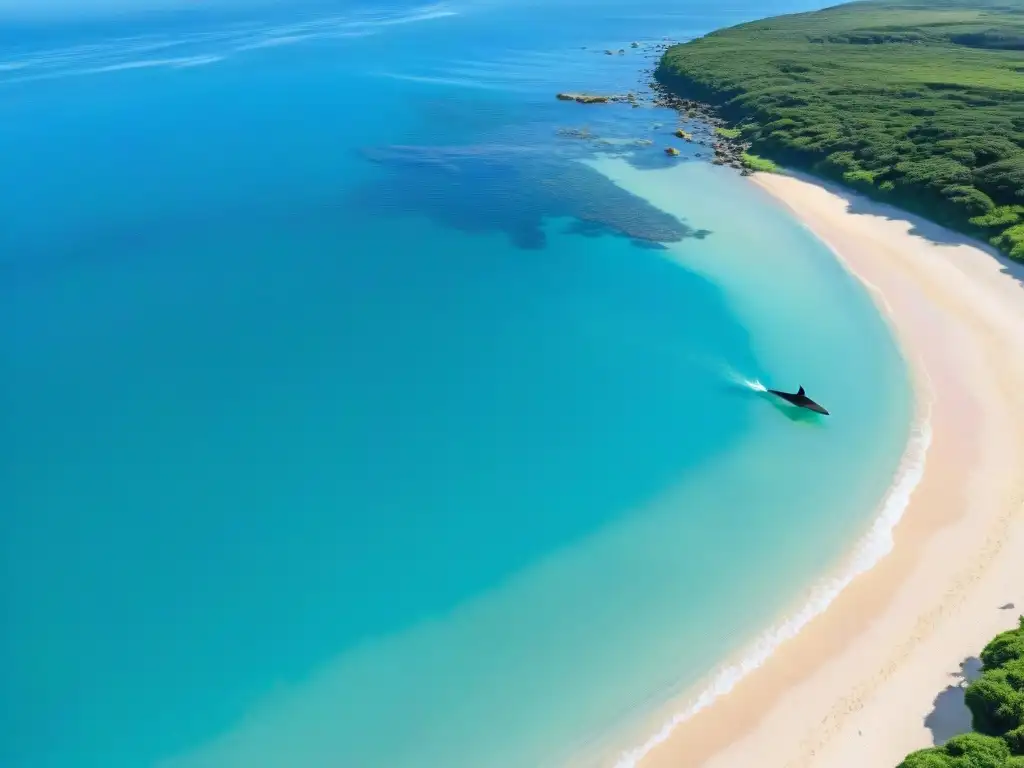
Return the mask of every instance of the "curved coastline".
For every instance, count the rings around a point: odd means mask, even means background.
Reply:
[[[679,727],[711,707],[734,690],[746,678],[765,664],[782,645],[793,639],[829,608],[856,579],[871,570],[894,550],[894,533],[910,504],[912,495],[923,477],[933,435],[931,417],[936,397],[933,385],[924,363],[904,337],[883,291],[854,269],[830,243],[817,236],[837,260],[867,291],[890,330],[911,376],[914,401],[914,413],[906,445],[889,487],[878,503],[876,513],[867,529],[834,567],[817,581],[773,624],[761,633],[739,653],[727,659],[682,697],[674,700],[673,710],[644,742],[621,752],[614,764],[614,768],[639,768],[647,765],[647,757],[672,738]],[[754,183],[763,180],[764,173],[753,178]]]
[[[845,531],[827,557],[785,590],[784,598],[754,624],[737,645],[709,673],[678,689],[643,716],[644,728],[633,727],[629,738],[618,738],[619,752],[606,753],[604,765],[626,768],[647,764],[644,758],[694,720],[718,711],[731,692],[820,616],[855,579],[883,559],[893,548],[893,533],[921,476],[931,437],[930,414],[933,400],[927,376],[920,366],[907,364],[912,355],[895,337],[892,319],[879,312],[880,296],[869,292],[839,264],[830,262],[825,246],[795,218],[783,212],[778,225],[753,217],[732,232],[719,232],[725,243],[712,252],[684,246],[669,251],[666,256],[718,283],[749,326],[757,328],[760,352],[770,355],[803,325],[803,320],[793,325],[791,312],[778,312],[779,301],[820,319],[829,344],[854,342],[848,325],[837,327],[825,323],[837,296],[830,287],[838,276],[846,289],[864,298],[849,307],[848,321],[856,318],[854,334],[890,346],[893,361],[904,371],[907,410],[885,408],[886,419],[898,419],[901,427],[887,462],[861,474],[864,490],[853,504],[855,524]],[[734,205],[776,215],[777,204],[726,170],[697,162],[657,171],[634,171],[621,161],[598,161],[594,165],[617,183],[665,210],[686,211],[703,224],[715,207],[706,201],[730,193]],[[806,252],[809,257],[753,258],[751,232],[777,237],[787,252]],[[768,364],[779,373],[802,368],[799,356],[785,354]],[[782,292],[765,302],[764,280],[775,279]],[[815,509],[827,513],[834,491],[815,500]],[[805,272],[796,281],[802,287],[792,294],[786,273]],[[850,503],[841,501],[832,511],[839,517],[851,514]],[[871,390],[874,396],[899,397],[887,389]],[[885,440],[881,432],[872,431],[878,452]],[[779,450],[772,440],[758,450]],[[701,190],[699,199],[683,190]],[[779,325],[773,316],[790,318]],[[852,368],[843,375],[857,376]]]
[[[705,765],[716,768],[758,761],[761,765],[838,767],[859,764],[867,747],[877,765],[896,765],[909,750],[931,745],[925,718],[950,669],[979,650],[991,634],[1009,627],[1017,613],[997,610],[998,605],[1024,602],[1018,563],[1024,562],[1024,535],[1020,523],[1024,485],[1009,472],[1024,456],[1024,420],[1011,395],[1024,385],[1024,367],[997,353],[1024,347],[1011,331],[1024,327],[1024,286],[1024,272],[987,249],[946,230],[942,245],[939,229],[920,219],[801,176],[756,174],[751,180],[812,232],[867,290],[890,325],[914,376],[915,428],[894,481],[871,528],[834,575],[819,584],[800,610],[761,636],[740,660],[722,668],[645,742],[620,756],[615,768]]]
[[[911,496],[922,478],[932,437],[930,418],[933,397],[930,391],[915,389],[915,416],[910,438],[892,484],[879,506],[879,512],[868,530],[855,544],[851,552],[833,574],[827,576],[814,585],[800,607],[764,632],[735,659],[722,665],[709,676],[709,681],[697,687],[697,693],[684,699],[681,709],[675,713],[646,741],[634,748],[624,751],[616,762],[614,768],[638,768],[651,752],[670,739],[678,727],[713,705],[722,697],[730,693],[745,678],[768,661],[781,645],[795,637],[828,608],[855,579],[870,570],[892,551],[894,544],[893,534],[909,504]]]

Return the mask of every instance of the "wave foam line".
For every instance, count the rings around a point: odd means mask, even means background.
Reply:
[[[763,633],[746,651],[738,662],[725,666],[714,674],[709,684],[682,710],[674,715],[644,743],[621,754],[614,768],[636,768],[641,760],[661,743],[665,742],[676,728],[731,691],[745,677],[764,664],[778,647],[795,636],[815,618],[824,612],[854,579],[870,570],[892,551],[894,544],[894,529],[903,517],[913,492],[923,476],[927,454],[932,438],[931,418],[932,402],[929,398],[923,418],[916,421],[890,488],[881,505],[880,512],[865,535],[858,542],[845,569],[838,574],[822,581],[812,590],[809,599],[796,613]]]

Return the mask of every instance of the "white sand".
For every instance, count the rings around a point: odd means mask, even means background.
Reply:
[[[970,727],[956,673],[997,632],[1014,626],[1024,609],[1024,270],[958,235],[898,211],[800,177],[758,174],[752,179],[822,239],[870,289],[891,320],[905,354],[914,366],[919,399],[931,402],[932,441],[923,477],[896,532],[895,550],[872,571],[856,580],[826,611],[725,697],[681,726],[641,762],[644,768],[820,766],[826,768],[897,765],[906,753]]]

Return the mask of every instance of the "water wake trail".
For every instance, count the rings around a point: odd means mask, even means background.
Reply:
[[[738,386],[743,387],[756,392],[767,392],[767,387],[757,379],[746,377],[727,365],[723,367],[723,374],[726,379]]]
[[[645,756],[670,737],[677,727],[714,703],[717,699],[733,690],[740,681],[767,661],[780,645],[798,635],[808,623],[824,612],[856,577],[870,570],[892,551],[894,544],[893,531],[902,518],[914,491],[923,476],[927,454],[932,439],[931,400],[921,404],[921,410],[912,428],[911,435],[892,482],[869,529],[857,542],[852,552],[837,570],[814,585],[806,601],[792,614],[764,632],[734,661],[725,663],[712,673],[707,684],[643,743],[620,754],[614,768],[637,768]],[[766,390],[759,381],[746,378],[726,367],[726,375],[738,385],[757,391]]]

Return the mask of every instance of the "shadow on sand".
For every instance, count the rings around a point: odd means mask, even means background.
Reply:
[[[965,703],[965,690],[967,685],[977,679],[981,675],[982,663],[978,657],[969,657],[960,663],[960,670],[949,674],[956,682],[948,686],[934,698],[932,711],[924,718],[924,725],[931,732],[933,745],[941,746],[952,737],[972,731],[971,714]]]
[[[849,213],[882,216],[888,220],[904,222],[910,225],[910,234],[920,237],[935,245],[946,246],[968,245],[984,251],[999,263],[1001,271],[1012,278],[1024,289],[1024,264],[1010,259],[993,247],[982,241],[961,233],[956,232],[918,215],[904,211],[894,206],[870,199],[828,180],[805,173],[787,170],[787,174],[825,188],[846,201]]]

